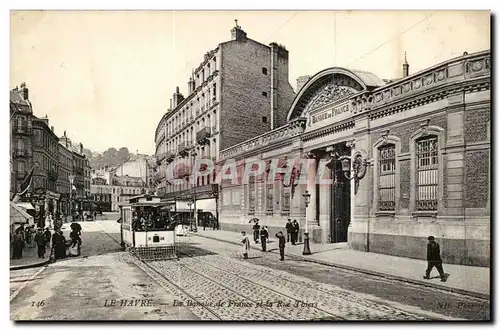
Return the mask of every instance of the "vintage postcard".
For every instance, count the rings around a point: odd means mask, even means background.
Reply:
[[[10,14],[10,315],[13,321],[63,320],[82,321],[120,320],[207,321],[423,321],[490,320],[491,200],[491,13],[487,11],[105,11],[12,10]]]

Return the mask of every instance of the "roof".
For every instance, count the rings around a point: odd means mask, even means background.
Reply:
[[[384,81],[372,73],[370,72],[358,70],[349,70],[353,73],[358,77],[368,86],[382,86],[386,84]]]
[[[12,90],[10,92],[10,101],[16,104],[24,105],[26,106],[30,106],[30,103],[22,98],[18,91]]]

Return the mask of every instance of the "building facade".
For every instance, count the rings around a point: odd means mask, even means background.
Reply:
[[[32,121],[33,125],[33,159],[35,163],[35,168],[33,174],[33,186],[37,191],[35,193],[44,195],[45,203],[41,205],[44,213],[49,213],[54,215],[56,211],[60,210],[58,205],[60,197],[57,186],[59,171],[59,139],[54,132],[54,128],[49,126],[49,122],[47,117],[43,118],[36,118],[34,117]]]
[[[61,197],[61,207],[60,209],[63,214],[71,214],[70,203],[70,197],[72,186],[70,182],[70,176],[73,172],[73,158],[71,146],[71,142],[64,131],[64,135],[60,137],[59,142],[59,165],[58,188],[58,192]]]
[[[101,177],[96,177],[92,179],[91,186],[91,199],[94,201],[99,201],[102,203],[109,203],[110,212],[119,212],[119,204],[127,202],[132,197],[142,194],[147,187],[141,177],[133,177],[126,175],[124,176],[111,176],[111,184],[108,184],[105,178]]]
[[[387,82],[370,73],[335,67],[323,70],[305,81],[289,110],[287,124],[270,132],[221,151],[220,165],[235,161],[238,173],[254,161],[270,164],[276,160],[277,167],[290,174],[274,176],[268,165],[263,175],[252,177],[246,181],[221,180],[221,228],[235,231],[250,230],[249,219],[256,217],[269,227],[271,234],[284,228],[287,218],[298,219],[302,232],[307,225],[312,242],[347,242],[352,249],[422,259],[426,259],[427,236],[433,235],[440,244],[444,263],[490,266],[490,181],[491,59],[490,50],[458,57],[409,76],[409,65],[405,62],[401,79]],[[305,205],[305,195],[310,195],[310,204]]]
[[[11,199],[14,194],[19,192],[20,186],[22,182],[29,173],[33,165],[33,155],[32,151],[33,131],[32,123],[33,115],[31,104],[29,101],[29,92],[24,82],[20,87],[10,91],[10,138],[11,152],[10,156],[11,166]]]
[[[156,152],[155,156],[157,163],[155,181],[157,194],[167,200],[182,198],[193,199],[196,193],[198,199],[213,199],[212,191],[213,175],[199,178],[195,187],[187,181],[183,184],[172,184],[167,177],[167,166],[176,166],[176,162],[183,158],[204,158],[216,161],[221,150],[259,135],[285,124],[287,111],[295,95],[288,79],[288,52],[283,46],[273,43],[266,45],[250,39],[240,26],[236,25],[231,31],[231,40],[220,44],[214,49],[206,53],[203,62],[194,70],[189,80],[187,97],[183,96],[177,89],[173,96],[170,107],[160,120],[155,133]]]
[[[40,118],[34,116],[32,106],[29,100],[29,91],[25,83],[21,83],[20,88],[17,87],[10,91],[10,101],[11,123],[10,131],[11,153],[11,197],[21,192],[20,185],[28,177],[33,169],[32,180],[27,192],[22,196],[20,201],[25,208],[31,203],[36,211],[38,224],[43,226],[45,217],[49,212],[54,216],[58,215],[69,214],[69,201],[71,189],[70,176],[75,171],[74,166],[75,159],[85,157],[80,150],[75,156],[73,145],[65,133],[60,139],[54,132],[54,127],[50,126],[48,117]],[[86,175],[83,171],[81,181],[85,180],[90,184],[90,169]],[[88,193],[90,196],[90,185],[88,184]]]

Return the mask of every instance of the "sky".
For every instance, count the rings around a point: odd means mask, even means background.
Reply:
[[[337,66],[373,72],[381,78],[396,78],[401,76],[403,59],[406,51],[411,74],[467,52],[472,53],[490,48],[490,12],[483,11],[235,11],[12,11],[10,17],[10,89],[26,81],[35,115],[40,117],[47,116],[57,135],[61,136],[65,130],[72,140],[83,143],[85,148],[101,152],[111,147],[126,147],[132,152],[154,154],[154,135],[158,122],[167,109],[176,86],[187,97],[187,82],[193,69],[201,63],[206,52],[216,48],[218,44],[229,40],[235,18],[251,39],[267,44],[277,42],[289,49],[289,75],[291,85],[296,89],[296,78],[303,75],[312,75],[328,67]]]

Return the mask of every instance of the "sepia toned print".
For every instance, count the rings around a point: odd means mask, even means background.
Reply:
[[[173,11],[11,11],[10,162],[10,300],[12,320],[313,321],[438,321],[490,320],[491,76],[490,13],[486,11],[397,12],[343,11],[203,12]]]

